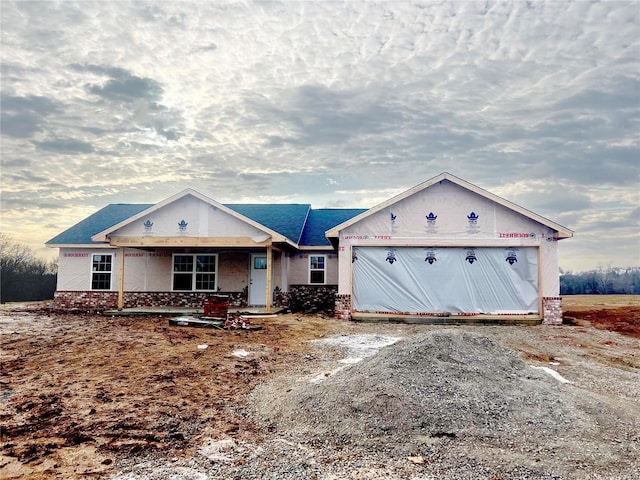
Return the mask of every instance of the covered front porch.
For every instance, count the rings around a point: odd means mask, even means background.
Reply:
[[[78,309],[99,311],[162,307],[200,309],[211,296],[227,295],[231,307],[263,307],[268,313],[288,287],[286,254],[297,250],[297,243],[289,237],[239,212],[190,190],[179,194],[130,216],[91,236],[90,243],[83,243],[81,247],[68,247],[63,253],[65,277],[59,279],[54,305],[61,309]],[[260,206],[246,206],[239,209],[268,223],[291,232],[291,238],[299,239],[303,222],[294,229],[286,229],[291,209],[265,209]],[[294,209],[297,218],[305,220],[308,207]]]
[[[117,309],[156,308],[182,308],[199,310],[211,296],[224,295],[228,298],[230,307],[240,309],[259,308],[268,313],[274,308],[274,293],[287,287],[286,270],[283,266],[284,251],[273,244],[270,239],[259,242],[252,240],[228,245],[228,239],[207,238],[194,242],[192,238],[179,240],[172,245],[164,238],[161,247],[146,239],[141,239],[134,247],[130,238],[126,241],[111,239],[110,244],[118,249],[116,256],[119,262],[117,270]]]

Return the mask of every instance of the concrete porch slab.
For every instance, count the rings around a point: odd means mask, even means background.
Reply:
[[[133,308],[126,308],[119,310],[105,310],[102,315],[113,316],[203,316],[205,312],[203,308],[160,307],[135,307]],[[265,307],[229,307],[228,314],[251,316],[277,314],[282,313],[285,309],[272,307],[268,313]]]
[[[356,322],[369,323],[383,322],[394,323],[420,324],[433,325],[479,325],[483,324],[490,325],[538,325],[542,323],[542,318],[537,315],[487,315],[457,316],[453,315],[447,316],[440,316],[422,315],[418,316],[395,314],[385,314],[363,313],[359,312],[352,314],[351,319]]]

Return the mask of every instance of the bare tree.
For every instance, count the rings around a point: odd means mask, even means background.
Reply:
[[[31,249],[27,246],[14,240],[10,235],[0,232],[0,302],[13,301],[38,300],[52,298],[55,287],[56,271],[54,262],[48,263],[44,260],[37,258]]]

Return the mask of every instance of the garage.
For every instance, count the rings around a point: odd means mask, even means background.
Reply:
[[[336,300],[336,317],[343,319],[366,319],[421,316],[446,317],[453,320],[460,316],[466,322],[507,321],[538,322],[557,325],[562,323],[562,311],[559,285],[558,242],[573,236],[572,231],[544,217],[453,175],[445,172],[387,200],[327,231],[326,236],[337,249],[339,258],[338,293]]]
[[[483,247],[468,248],[402,247],[369,246],[352,248],[353,312],[369,313],[430,314],[471,315],[485,314],[494,315],[522,315],[539,314],[538,260],[538,249],[534,247],[515,248]]]

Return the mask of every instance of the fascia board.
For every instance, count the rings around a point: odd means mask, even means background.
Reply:
[[[274,239],[274,242],[278,242],[283,243],[295,249],[299,249],[299,248],[298,244],[295,243],[289,239],[280,235],[279,234],[279,238],[281,238],[284,240],[279,240],[275,241]]]
[[[57,244],[45,243],[45,247],[50,248],[68,248],[81,249],[85,249],[92,248],[90,249],[110,248],[114,248],[109,243],[101,242],[102,243],[82,244]]]
[[[336,249],[332,246],[330,245],[325,245],[321,246],[302,246],[298,247],[299,252],[300,251],[333,251]]]

